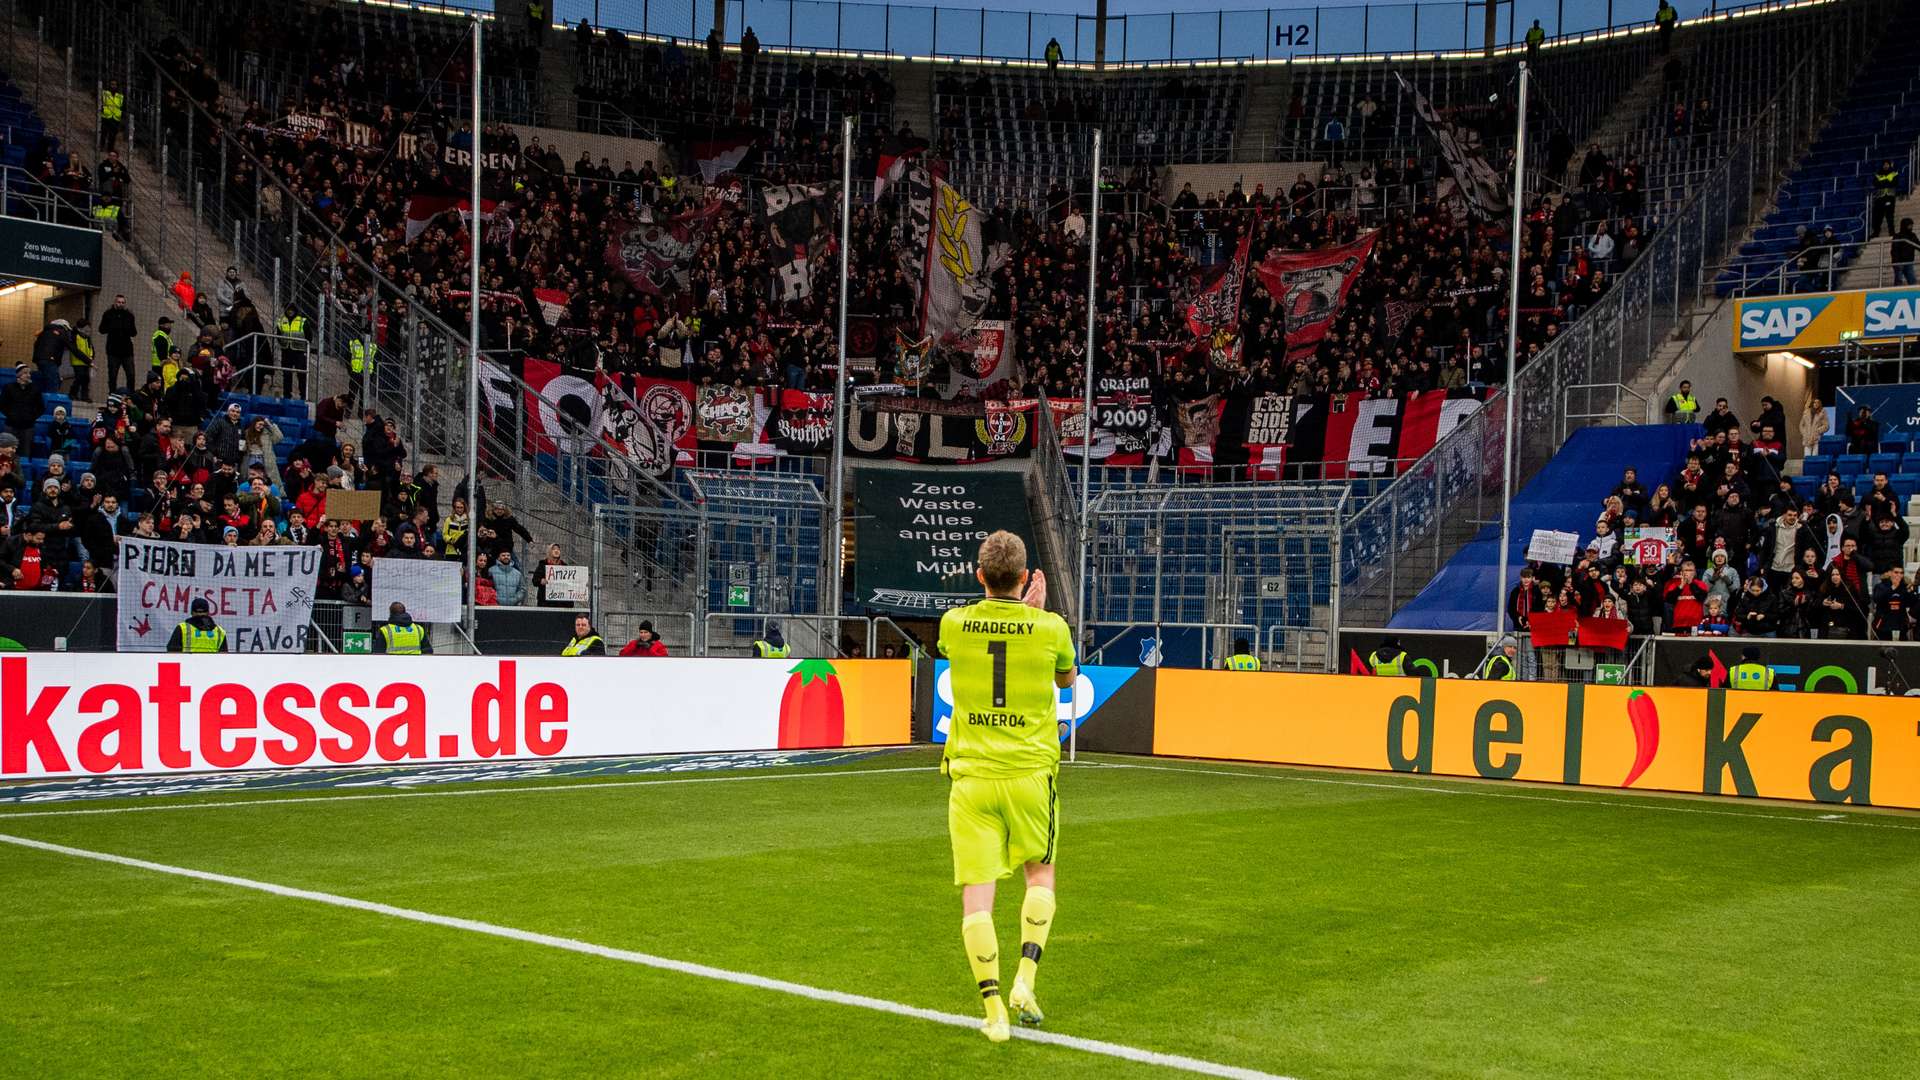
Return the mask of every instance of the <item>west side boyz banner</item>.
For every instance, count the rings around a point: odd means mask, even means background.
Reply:
[[[213,620],[226,631],[228,651],[240,653],[304,653],[311,623],[320,551],[319,547],[227,547],[223,545],[186,544],[127,536],[122,539],[117,563],[118,603],[118,652],[163,652],[175,628],[189,618],[193,600],[207,599]]]
[[[1304,252],[1270,251],[1256,271],[1283,318],[1289,358],[1309,354],[1323,338],[1345,302],[1377,238],[1377,231],[1370,231],[1347,244]]]

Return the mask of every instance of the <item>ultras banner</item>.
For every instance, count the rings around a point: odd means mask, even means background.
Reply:
[[[639,377],[630,380],[630,388],[603,372],[592,377],[570,374],[551,361],[528,359],[523,366],[527,389],[527,436],[530,453],[603,454],[650,475],[659,475],[677,464],[692,464],[695,446],[695,389],[690,382]]]
[[[1915,709],[1909,699],[1823,694],[1489,682],[1461,680],[1162,670],[1157,673],[1153,753],[1164,755],[1502,779],[1692,793],[1920,808],[1920,740],[1914,736]]]
[[[0,777],[33,777],[524,759],[903,744],[911,737],[911,662],[902,660],[794,661],[698,659],[395,657],[286,656],[267,666],[245,657],[35,654],[0,658]]]
[[[1345,302],[1377,239],[1377,231],[1370,231],[1347,244],[1314,250],[1295,252],[1271,251],[1256,269],[1258,275],[1284,321],[1288,355],[1293,358],[1311,353],[1324,337]]]

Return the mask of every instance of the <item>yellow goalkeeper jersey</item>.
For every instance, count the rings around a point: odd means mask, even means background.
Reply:
[[[988,597],[972,604],[950,610],[942,617],[938,645],[949,662],[954,711],[944,750],[943,768],[953,776],[1014,777],[1056,768],[1059,758],[1058,697],[1054,674],[1074,669],[1076,661],[1070,628],[1059,615],[1027,606],[1016,600]]]

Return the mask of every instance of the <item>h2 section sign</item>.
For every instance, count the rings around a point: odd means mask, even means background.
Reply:
[[[872,467],[856,470],[856,585],[858,602],[879,611],[931,617],[981,597],[984,591],[975,578],[975,560],[980,542],[993,531],[1004,528],[1024,537],[1032,536],[1023,474],[997,471],[929,471]]]

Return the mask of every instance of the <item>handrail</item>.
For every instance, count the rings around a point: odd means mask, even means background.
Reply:
[[[1360,586],[1354,592],[1385,608],[1362,616],[1385,620],[1400,603],[1396,576],[1376,571],[1409,555],[1416,541],[1433,543],[1431,570],[1437,573],[1442,557],[1473,537],[1463,518],[1485,515],[1449,513],[1464,501],[1470,508],[1496,496],[1503,481],[1517,486],[1551,457],[1565,402],[1554,386],[1606,374],[1592,369],[1599,362],[1614,364],[1614,381],[1627,384],[1653,353],[1654,326],[1663,319],[1678,323],[1687,311],[1682,296],[1710,246],[1729,241],[1750,218],[1755,176],[1765,167],[1771,187],[1773,136],[1783,134],[1796,146],[1819,126],[1819,114],[1852,80],[1832,74],[1835,66],[1851,73],[1864,61],[1867,51],[1855,48],[1856,29],[1888,17],[1889,4],[1867,4],[1858,8],[1858,17],[1828,21],[1826,34],[1812,43],[1742,135],[1730,145],[1722,165],[1647,243],[1647,253],[1619,277],[1611,291],[1520,369],[1515,379],[1353,516],[1344,534],[1342,574]],[[1502,463],[1499,433],[1508,409],[1523,410],[1515,424],[1523,433],[1508,477]],[[1636,339],[1644,331],[1647,340],[1627,347],[1629,315]],[[1486,606],[1490,616],[1496,606],[1490,596]]]

